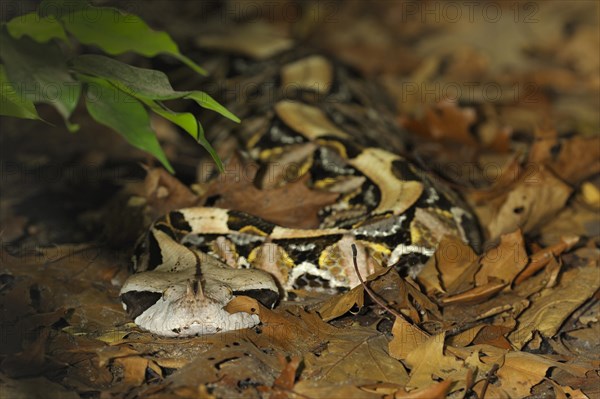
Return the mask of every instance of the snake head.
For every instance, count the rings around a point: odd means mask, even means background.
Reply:
[[[243,312],[229,313],[224,307],[236,296],[251,296],[270,308],[279,300],[279,291],[274,279],[269,273],[255,269],[233,269],[213,257],[186,247],[168,238],[157,233],[163,255],[163,262],[153,270],[134,274],[127,279],[121,290],[120,296],[125,309],[137,325],[155,334],[170,337],[183,337],[215,333],[252,327],[261,322],[257,315]]]

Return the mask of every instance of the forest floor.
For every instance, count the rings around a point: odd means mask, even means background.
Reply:
[[[133,192],[151,207],[160,190],[171,194],[159,207],[166,210],[185,201],[206,153],[167,125],[156,124],[159,138],[177,172],[175,177],[161,171],[145,154],[131,148],[115,133],[94,123],[79,108],[73,118],[82,128],[72,135],[57,121],[56,125],[2,118],[0,140],[0,397],[5,398],[220,397],[315,398],[433,398],[438,397],[499,398],[592,398],[600,396],[600,113],[600,46],[597,2],[401,2],[269,1],[183,2],[142,1],[126,3],[152,27],[169,32],[191,58],[209,49],[248,52],[271,40],[315,48],[353,66],[367,80],[379,83],[394,101],[396,122],[410,133],[415,144],[410,158],[426,161],[432,170],[461,194],[478,216],[486,241],[481,255],[459,241],[445,240],[415,282],[392,271],[371,277],[368,287],[401,313],[394,315],[381,308],[361,285],[347,293],[306,303],[285,303],[273,310],[261,309],[262,328],[184,339],[160,338],[139,329],[127,317],[117,296],[125,280],[136,235],[146,228],[125,209]],[[193,73],[167,63],[171,79],[181,87]],[[57,117],[42,107],[39,112],[50,120]],[[443,256],[457,248],[456,257]],[[210,120],[205,126],[210,138]]]

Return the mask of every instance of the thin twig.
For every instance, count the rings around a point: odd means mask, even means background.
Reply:
[[[358,277],[361,284],[367,293],[377,304],[390,313],[398,318],[406,320],[406,319],[402,314],[398,312],[394,309],[389,307],[368,287],[366,283],[363,279],[359,271],[357,263],[357,249],[355,244],[351,245],[353,257],[353,263],[355,271]]]
[[[484,399],[485,397],[486,392],[491,379],[496,372],[499,368],[498,364],[495,363],[487,374],[481,391],[480,399]]]

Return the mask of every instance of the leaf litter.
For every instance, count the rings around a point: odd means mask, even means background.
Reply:
[[[597,58],[597,25],[585,15],[595,15],[588,5],[535,4],[535,16],[544,23],[508,28],[509,20],[494,26],[504,44],[496,48],[485,33],[492,24],[449,24],[417,23],[397,4],[350,2],[341,6],[335,24],[316,19],[264,21],[236,36],[234,26],[218,40],[198,40],[198,46],[224,47],[252,55],[265,36],[279,38],[269,53],[289,48],[291,41],[321,39],[312,45],[326,49],[385,86],[397,107],[397,120],[414,135],[415,161],[428,159],[424,166],[447,180],[476,210],[486,237],[482,254],[448,237],[414,280],[389,269],[378,270],[349,292],[326,298],[305,298],[305,302],[283,304],[275,310],[266,309],[247,297],[229,305],[234,309],[260,313],[262,324],[254,329],[188,339],[165,339],[141,331],[128,320],[116,296],[126,276],[129,251],[98,245],[96,241],[76,244],[44,242],[49,226],[14,205],[45,189],[47,182],[25,181],[18,190],[8,190],[19,181],[10,172],[2,181],[2,240],[0,279],[1,330],[0,377],[3,391],[14,397],[110,397],[422,398],[553,397],[588,398],[600,396],[598,287],[600,169],[597,115]],[[148,166],[146,180],[126,179],[121,195],[128,201],[124,214],[117,214],[121,200],[81,217],[82,222],[107,218],[102,235],[130,244],[141,228],[155,217],[171,209],[200,204],[218,195],[217,205],[248,211],[289,227],[315,227],[319,209],[335,201],[336,196],[308,189],[305,175],[286,186],[282,170],[273,171],[278,180],[255,185],[256,174],[244,181],[213,185],[193,184]],[[430,99],[420,88],[477,80],[471,97],[456,101],[441,95]],[[169,151],[189,161],[190,151],[178,138],[166,135]],[[202,35],[183,15],[177,15],[178,28],[195,38]],[[310,149],[300,146],[281,161],[303,162]],[[123,151],[107,152],[98,168],[127,157]],[[504,94],[491,102],[483,89],[496,82]],[[248,165],[234,155],[228,166],[248,170]],[[358,44],[339,33],[351,31],[365,39]],[[30,146],[17,161],[38,156]],[[208,32],[214,27],[213,15],[202,29]],[[394,24],[394,16],[407,19],[405,24]],[[518,7],[522,17],[533,10]],[[55,141],[49,150],[61,154]],[[517,10],[503,6],[504,15]],[[308,1],[303,9],[318,7]],[[92,153],[80,159],[97,159]],[[515,95],[514,86],[525,90]]]

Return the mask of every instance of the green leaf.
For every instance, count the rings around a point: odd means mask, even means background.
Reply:
[[[91,55],[80,55],[72,60],[72,66],[78,72],[94,76],[101,77],[110,81],[121,89],[128,91],[132,95],[157,100],[162,100],[182,98],[190,92],[177,93],[172,87],[166,75],[160,71],[132,66],[105,56]]]
[[[81,84],[71,76],[65,62],[64,56],[56,44],[52,42],[41,44],[34,41],[27,37],[23,37],[17,40],[12,38],[5,30],[0,30],[0,57],[4,62],[7,78],[20,97],[35,103],[43,102],[53,105],[63,117],[67,126],[71,131],[76,130],[77,126],[70,123],[69,118],[77,104],[81,90]]]
[[[94,120],[117,131],[132,145],[155,156],[172,174],[174,170],[166,157],[150,125],[150,118],[144,106],[135,98],[115,88],[108,82],[102,79],[92,78],[86,78],[88,85],[86,92],[86,108]]]
[[[75,70],[82,73],[107,79],[120,88],[139,98],[144,98],[154,100],[165,100],[185,98],[194,100],[202,107],[216,112],[235,122],[240,123],[239,119],[205,92],[199,91],[174,91],[166,75],[159,71],[131,66],[108,57],[97,55],[83,55],[75,58],[72,63]]]
[[[212,110],[233,121],[239,124],[240,119],[232,113],[206,93],[202,91],[194,91],[184,97],[184,98],[193,100],[197,102],[203,108]]]
[[[107,53],[114,55],[132,51],[148,57],[153,57],[161,53],[172,55],[200,74],[205,75],[206,71],[189,59],[180,53],[177,45],[166,32],[152,30],[142,19],[135,15],[122,13],[118,10],[106,7],[89,7],[85,9],[73,12],[61,18],[68,32],[77,38],[81,43],[98,46]]]
[[[7,29],[10,35],[15,38],[18,39],[25,35],[30,37],[37,42],[41,43],[45,43],[54,38],[60,39],[66,42],[68,41],[66,34],[61,24],[54,18],[48,18],[39,16],[37,13],[33,12],[28,14],[22,15],[14,18],[6,24]]]
[[[202,126],[194,115],[188,112],[180,113],[175,112],[169,109],[162,103],[150,100],[145,101],[145,103],[152,111],[182,128],[198,141],[207,151],[211,155],[220,172],[224,172],[224,167],[216,151],[208,141],[205,136]]]
[[[118,89],[123,91],[138,99],[148,106],[154,112],[182,128],[198,141],[210,154],[221,171],[223,170],[223,165],[215,150],[206,139],[202,127],[193,114],[189,113],[178,113],[170,110],[159,100],[166,100],[188,98],[192,99],[205,108],[214,110],[239,123],[238,118],[204,92],[185,91],[181,92],[173,90],[167,76],[159,71],[131,66],[108,57],[96,55],[83,55],[75,58],[72,62],[73,69],[79,73],[107,80]]]
[[[8,80],[5,73],[4,66],[0,64],[0,115],[16,117],[26,119],[34,119],[41,120],[34,105],[31,101],[21,98]]]

